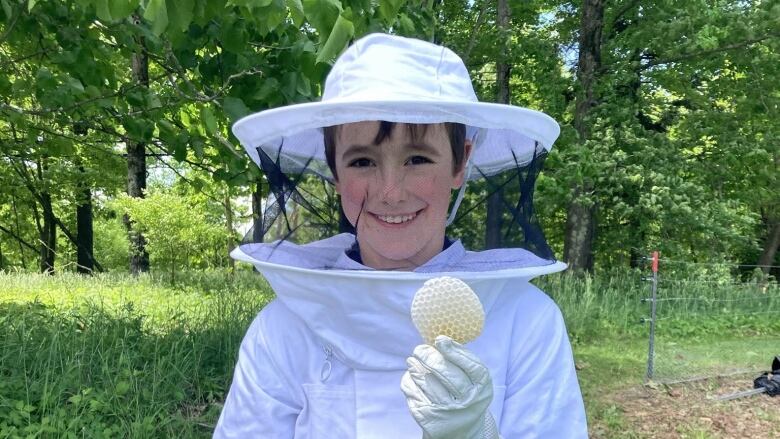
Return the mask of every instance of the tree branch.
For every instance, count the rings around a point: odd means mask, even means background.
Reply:
[[[16,23],[21,15],[21,9],[26,6],[23,4],[18,7],[14,11],[13,17],[11,19],[11,23],[7,25],[5,32],[0,36],[0,44],[2,44],[8,37],[15,26]]]
[[[630,0],[625,3],[617,12],[610,25],[610,29],[614,27],[617,23],[625,14],[636,6],[642,1],[639,0]]]
[[[773,38],[780,37],[780,33],[776,34],[770,34],[760,37],[707,50],[682,54],[659,59],[651,60],[646,64],[642,65],[639,69],[644,70],[659,65],[672,63],[686,60],[692,58],[714,54],[738,49]]]
[[[483,23],[486,15],[485,12],[487,8],[487,2],[483,2],[482,7],[479,12],[470,37],[469,43],[465,52],[462,57],[464,64],[468,64],[468,60],[473,49],[476,43],[476,38]]]
[[[0,231],[4,232],[12,237],[21,244],[28,248],[34,252],[35,252],[39,251],[35,247],[27,242],[22,238],[18,236],[10,230],[0,225]]]
[[[126,87],[121,87],[118,91],[108,94],[87,99],[77,102],[66,107],[57,108],[26,109],[9,104],[0,103],[0,110],[9,110],[21,114],[26,114],[40,116],[44,116],[53,113],[58,113],[67,112],[87,104],[103,99],[111,98],[123,95],[131,90],[140,86],[140,84],[133,84]],[[152,78],[153,82],[166,76],[164,73]]]
[[[251,69],[242,71],[229,76],[221,87],[211,96],[206,95],[198,90],[198,89],[186,75],[185,71],[169,45],[166,51],[167,59],[160,63],[160,60],[153,58],[161,68],[166,71],[170,83],[173,88],[182,98],[199,102],[212,102],[221,108],[221,104],[217,101],[228,89],[232,81],[239,79],[245,76],[262,75],[263,71],[256,69]],[[193,94],[189,95],[179,88],[173,76],[174,72],[185,83]],[[174,69],[167,65],[168,62],[172,62]]]
[[[57,216],[53,215],[52,216],[58,226],[74,246],[78,248],[83,248],[78,242],[78,240],[71,233],[60,219]],[[103,268],[94,257],[94,252],[89,252],[90,258],[94,264],[95,268],[98,272],[103,272],[104,270]]]

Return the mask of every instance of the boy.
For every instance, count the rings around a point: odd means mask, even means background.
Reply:
[[[254,160],[266,167],[266,172],[313,172],[333,182],[354,232],[303,245],[286,242],[242,245],[231,256],[254,264],[264,275],[278,296],[254,321],[243,341],[232,385],[214,437],[337,438],[423,437],[429,439],[460,438],[587,437],[587,428],[567,334],[557,305],[527,281],[532,277],[562,270],[566,265],[519,248],[469,253],[460,242],[445,238],[451,190],[463,189],[465,181],[516,167],[535,166],[557,136],[558,125],[544,114],[517,107],[477,102],[463,62],[453,52],[430,43],[386,35],[370,35],[356,42],[339,58],[328,77],[322,101],[279,108],[249,116],[235,124],[234,131]],[[474,288],[486,312],[483,334],[465,347],[442,336],[432,345],[423,344],[408,315],[412,297],[425,280],[445,273],[459,278]]]

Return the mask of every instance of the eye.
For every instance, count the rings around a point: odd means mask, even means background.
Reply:
[[[366,158],[357,158],[348,163],[348,167],[362,168],[365,167],[373,166],[373,163],[370,159]]]
[[[424,164],[433,163],[433,161],[426,157],[417,155],[418,156],[414,156],[410,157],[407,161],[407,164],[414,165],[420,165]]]

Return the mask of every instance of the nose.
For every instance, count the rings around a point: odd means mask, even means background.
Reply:
[[[390,167],[382,168],[379,178],[380,197],[382,202],[388,204],[397,204],[406,200],[406,191],[404,183],[404,176],[403,169],[397,169]]]

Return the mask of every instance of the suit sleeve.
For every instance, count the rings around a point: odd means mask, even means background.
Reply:
[[[276,303],[270,303],[258,316],[251,325],[242,341],[232,383],[213,436],[220,439],[258,437],[267,438],[290,439],[294,437],[296,421],[301,410],[300,398],[294,391],[298,386],[287,378],[274,360],[268,341],[269,332]],[[276,328],[277,333],[284,328]]]
[[[529,285],[538,295],[531,309],[524,313],[513,329],[512,363],[508,369],[507,384],[500,430],[503,439],[528,438],[587,438],[588,434],[584,406],[576,374],[571,347],[562,314],[557,306],[549,297],[533,286]]]

